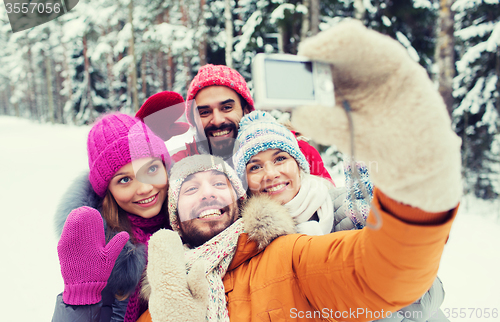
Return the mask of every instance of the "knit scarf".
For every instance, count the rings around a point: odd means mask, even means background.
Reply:
[[[164,214],[159,214],[151,218],[144,218],[136,215],[128,214],[129,222],[130,220],[133,235],[137,243],[145,245],[146,262],[147,264],[147,253],[148,241],[153,233],[166,226],[167,218]],[[140,300],[140,296],[141,282],[139,282],[134,292],[129,299],[124,319],[124,322],[135,322],[138,318],[147,308],[147,304],[141,301]]]
[[[225,289],[222,281],[233,258],[236,251],[239,236],[243,231],[243,223],[242,219],[238,219],[237,221],[220,233],[199,247],[192,249],[186,249],[185,253],[186,261],[186,269],[188,273],[195,262],[202,260],[207,263],[206,272],[206,277],[209,284],[209,297],[206,321],[230,321],[226,304]]]
[[[324,179],[312,175],[306,174],[301,177],[301,186],[299,191],[295,197],[285,205],[294,219],[297,223],[297,232],[309,235],[322,235],[330,233],[333,227],[334,221],[334,211],[333,204],[329,192],[329,187],[324,183]],[[320,221],[309,219],[316,213]]]

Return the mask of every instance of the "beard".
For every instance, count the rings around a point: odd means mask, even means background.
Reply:
[[[222,157],[232,155],[234,146],[238,132],[237,126],[233,123],[225,123],[218,127],[213,125],[208,126],[205,130],[205,135],[209,142],[210,153],[213,155],[222,156]],[[213,137],[207,134],[213,131],[217,131],[220,130],[228,130],[232,131],[232,137],[222,138]]]
[[[200,246],[220,233],[236,221],[239,215],[239,209],[238,202],[234,202],[233,204],[221,207],[221,211],[228,214],[223,220],[210,221],[202,222],[200,228],[200,222],[197,218],[197,214],[201,208],[209,206],[221,206],[216,202],[208,202],[199,205],[196,209],[191,210],[189,218],[195,218],[183,222],[180,224],[180,228],[182,235],[183,242],[189,244],[192,248]]]

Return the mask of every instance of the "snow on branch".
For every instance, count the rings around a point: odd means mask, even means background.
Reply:
[[[396,31],[396,36],[399,42],[406,48],[408,53],[411,58],[417,62],[420,60],[420,57],[418,53],[415,49],[411,44],[410,40],[402,33],[398,31],[397,33]]]
[[[285,3],[284,4],[280,4],[277,8],[272,11],[270,18],[270,22],[273,24],[277,22],[279,20],[281,20],[285,18],[285,10],[287,10],[294,14],[295,10],[295,6],[293,4]]]
[[[255,30],[256,26],[260,24],[262,20],[262,14],[259,9],[252,14],[242,28],[242,35],[238,39],[238,43],[234,46],[234,50],[233,55],[236,60],[241,60],[245,49],[250,41],[253,34]]]
[[[477,25],[473,25],[460,30],[454,32],[454,35],[459,38],[463,40],[467,40],[472,38],[475,37],[482,37],[488,33],[495,29],[495,23],[491,22],[487,22]]]
[[[500,22],[497,22],[490,36],[487,41],[487,50],[491,52],[495,52],[497,50],[498,46],[500,43]]]
[[[460,60],[456,62],[457,71],[460,73],[466,71],[469,67],[469,66],[482,56],[480,54],[487,50],[487,44],[486,42],[482,42],[468,49],[466,53],[464,54]]]

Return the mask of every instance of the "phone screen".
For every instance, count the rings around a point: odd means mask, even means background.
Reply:
[[[279,99],[290,99],[315,100],[312,70],[312,62],[300,62],[273,60],[265,59],[265,76],[267,96],[268,98]]]

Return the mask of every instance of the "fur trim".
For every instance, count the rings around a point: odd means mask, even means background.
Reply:
[[[146,301],[150,301],[149,300],[151,293],[151,286],[147,277],[147,272],[145,271],[142,277],[141,284],[141,286],[140,297]]]
[[[102,207],[102,203],[103,199],[96,194],[92,187],[88,178],[89,174],[88,170],[77,177],[62,197],[56,211],[54,219],[56,233],[59,238],[60,236],[65,222],[68,216],[71,211],[80,207],[85,206],[91,207],[100,211]]]
[[[260,195],[256,196],[253,196],[244,204],[242,214],[245,232],[248,232],[249,238],[257,242],[259,249],[262,249],[266,247],[276,238],[284,235],[296,233],[296,224],[285,207],[282,205],[274,201],[267,195]]]
[[[135,290],[140,281],[146,266],[146,251],[144,245],[135,245],[128,240],[118,257],[108,280],[107,286],[112,293],[115,294],[127,296],[131,295]]]

